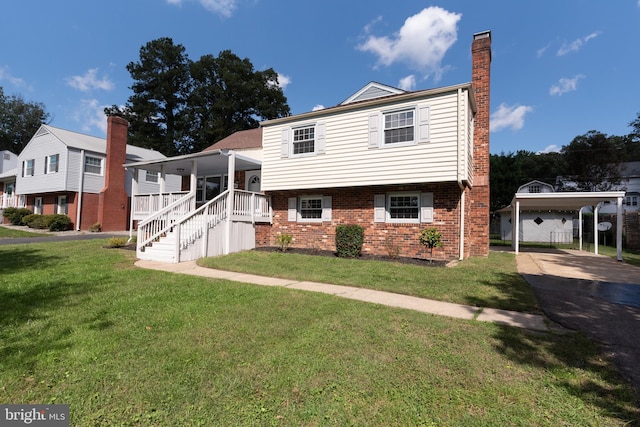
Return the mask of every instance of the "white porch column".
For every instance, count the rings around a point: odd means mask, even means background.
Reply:
[[[513,244],[517,255],[519,252],[519,228],[520,208],[520,204],[518,200],[516,200],[515,207],[515,219],[514,223],[512,227],[512,246]]]
[[[225,237],[224,254],[229,254],[231,247],[231,222],[234,209],[235,187],[234,183],[235,177],[235,152],[231,149],[228,153],[228,178],[229,186],[228,184],[227,215],[227,219],[225,225]]]
[[[189,188],[190,193],[194,196],[193,199],[192,203],[191,210],[194,210],[196,207],[196,203],[197,195],[196,197],[197,185],[197,177],[198,171],[197,164],[197,160],[192,160],[191,168],[190,183],[190,190]]]
[[[134,218],[136,211],[136,197],[138,194],[139,189],[138,186],[138,181],[139,169],[135,168],[131,169],[132,175],[131,199],[130,220],[130,225],[129,240],[133,239],[133,228]]]
[[[598,246],[599,237],[598,224],[599,204],[595,206],[594,211],[594,222],[593,226],[594,234],[594,252],[596,255],[599,253]]]
[[[579,230],[579,250],[582,251],[583,247],[583,219],[582,210],[583,208],[581,207],[578,212],[579,220],[578,228]]]
[[[162,163],[159,178],[159,193],[163,195],[166,191],[166,165]]]
[[[616,236],[616,242],[617,260],[622,262],[622,242],[623,220],[622,197],[617,197],[617,213]]]

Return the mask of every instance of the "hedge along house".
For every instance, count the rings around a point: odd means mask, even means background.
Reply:
[[[274,245],[281,234],[293,235],[293,247],[335,250],[335,227],[340,224],[358,224],[365,228],[363,252],[385,255],[394,250],[401,256],[425,258],[429,254],[419,241],[420,230],[433,226],[443,235],[443,247],[433,255],[442,259],[489,255],[489,141],[491,33],[475,34],[472,46],[472,82],[453,86],[409,92],[372,82],[336,107],[263,122],[263,141],[262,190],[270,196],[273,210],[272,224],[258,224],[257,245]]]
[[[86,230],[98,223],[104,231],[122,231],[127,229],[132,177],[123,167],[126,162],[152,159],[165,158],[159,152],[126,144],[128,128],[127,120],[110,116],[107,120],[107,139],[103,139],[45,125],[41,126],[18,157],[15,193],[23,198],[26,207],[38,214],[65,214],[69,216],[76,230]],[[149,174],[145,181],[144,190],[150,193],[159,191],[156,174]],[[180,191],[180,177],[174,177],[169,187]]]

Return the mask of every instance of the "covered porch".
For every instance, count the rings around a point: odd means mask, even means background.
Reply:
[[[607,192],[570,192],[548,193],[516,193],[511,203],[512,227],[512,247],[517,255],[519,253],[520,219],[520,211],[525,210],[572,210],[578,212],[579,220],[579,249],[582,250],[583,245],[582,208],[594,206],[594,230],[598,230],[598,212],[601,205],[606,202],[615,202],[617,218],[616,233],[617,260],[622,261],[622,246],[623,210],[622,205],[625,195],[625,191],[609,191]],[[598,255],[598,233],[594,231],[594,252]]]
[[[133,230],[137,228],[137,253],[139,258],[171,262],[177,262],[229,253],[255,247],[255,222],[271,222],[271,206],[269,198],[259,191],[261,160],[237,153],[232,150],[213,150],[172,158],[132,163],[123,165],[133,174],[131,194],[130,233],[133,238]],[[143,185],[140,178],[142,169],[146,172],[145,176],[156,176],[161,192],[152,194],[141,194],[140,189]],[[168,189],[167,181],[169,176],[179,176],[181,180],[179,191]]]

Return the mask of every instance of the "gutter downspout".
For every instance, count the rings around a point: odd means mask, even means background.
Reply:
[[[82,202],[83,186],[84,180],[84,173],[85,151],[81,150],[79,174],[79,185],[78,198],[76,220],[76,231],[80,231],[81,216]]]
[[[458,181],[458,184],[461,190],[460,207],[460,225],[459,248],[459,260],[464,260],[464,248],[465,218],[466,192],[466,188],[462,181]]]

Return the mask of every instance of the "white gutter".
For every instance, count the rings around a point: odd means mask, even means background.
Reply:
[[[80,231],[81,212],[82,206],[82,196],[83,192],[84,172],[85,149],[81,150],[79,174],[79,182],[78,201],[77,205],[76,226],[76,231]]]

